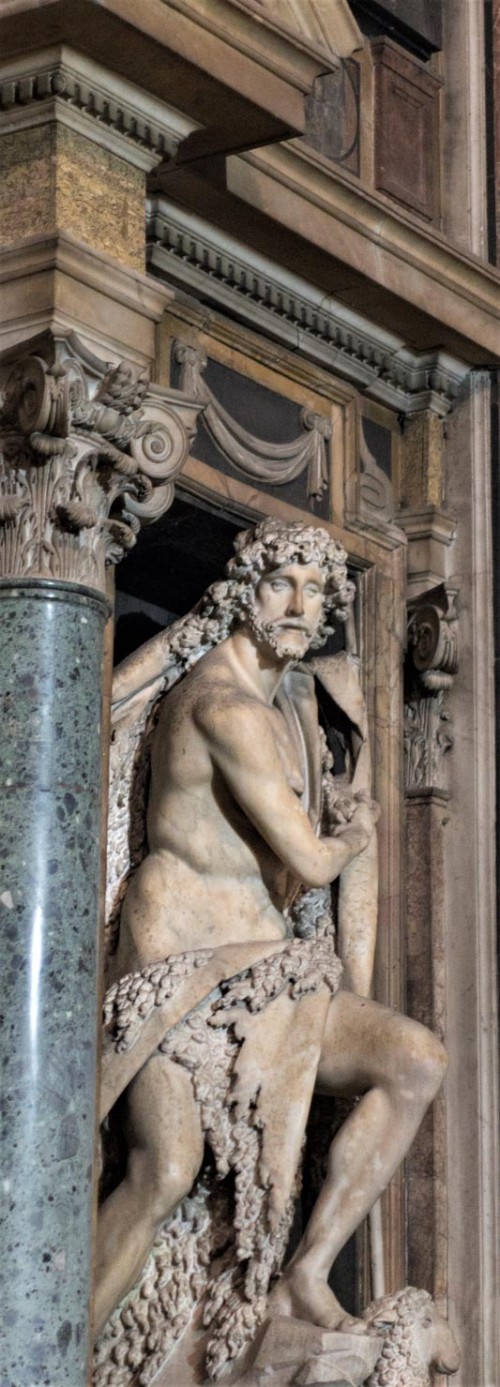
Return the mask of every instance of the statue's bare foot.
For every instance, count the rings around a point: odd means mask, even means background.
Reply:
[[[351,1316],[345,1311],[323,1278],[312,1274],[298,1263],[282,1276],[269,1297],[269,1308],[271,1315],[280,1315],[297,1318],[324,1328],[350,1334],[367,1334],[368,1326],[366,1322]]]

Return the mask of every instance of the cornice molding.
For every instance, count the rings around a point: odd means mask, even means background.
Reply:
[[[305,41],[298,33],[288,30],[253,0],[168,0],[168,4],[155,0],[73,0],[5,0],[0,9],[0,38],[5,56],[36,49],[47,43],[49,33],[53,42],[68,43],[99,62],[104,52],[111,70],[136,80],[149,92],[191,113],[194,120],[203,119],[215,137],[225,113],[219,109],[225,97],[228,117],[223,127],[225,147],[234,148],[235,124],[257,141],[264,131],[267,138],[280,138],[284,131],[304,131],[304,93],[311,89],[315,78],[336,60],[320,45]]]
[[[18,59],[3,66],[0,81],[0,134],[56,119],[147,172],[160,160],[174,156],[180,143],[200,126],[177,110],[153,98],[146,92],[64,45]]]
[[[227,191],[295,233],[306,225],[308,241],[373,285],[380,286],[380,294],[397,296],[404,303],[406,313],[417,310],[436,322],[436,328],[463,341],[464,354],[471,364],[497,364],[500,360],[500,276],[498,270],[455,246],[384,197],[361,186],[302,141],[293,140],[241,155],[227,157]],[[362,288],[349,284],[350,302],[362,295]]]
[[[401,338],[382,329],[308,283],[203,220],[158,196],[149,200],[147,221],[148,265],[155,275],[276,339],[348,381],[369,397],[404,414],[428,408],[442,417],[448,413],[470,368],[445,352],[412,353]]]
[[[273,0],[271,5],[258,3],[254,0],[168,0],[169,8],[214,36],[233,43],[238,52],[257,60],[276,77],[283,79],[302,92],[309,91],[316,76],[332,62],[333,44],[326,46],[324,37],[310,30],[306,34],[304,25],[286,19],[284,0]],[[346,56],[362,44],[362,36],[352,16],[349,29],[345,17],[348,7],[345,0],[334,0],[344,11],[344,24],[338,56]]]

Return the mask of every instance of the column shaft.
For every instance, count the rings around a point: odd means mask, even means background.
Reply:
[[[100,739],[102,636],[107,604],[98,594],[71,584],[33,580],[0,583],[1,646],[0,651],[0,917],[4,994],[2,1182],[6,1228],[0,1242],[1,1296],[6,1336],[0,1387],[85,1387],[87,1380],[96,1048],[97,936],[101,794]]]

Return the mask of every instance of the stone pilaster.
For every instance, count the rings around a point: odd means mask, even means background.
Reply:
[[[141,524],[161,514],[172,501],[174,479],[183,464],[200,405],[179,392],[150,387],[146,371],[132,362],[102,363],[76,339],[47,337],[0,365],[0,610],[3,634],[0,655],[0,706],[3,732],[0,756],[0,899],[2,966],[6,982],[4,1067],[5,1121],[2,1131],[2,1172],[7,1231],[0,1240],[3,1319],[6,1330],[1,1366],[8,1382],[56,1387],[87,1387],[97,1031],[102,654],[102,637],[108,606],[104,595],[106,564],[117,562],[135,542]]]
[[[406,865],[407,900],[406,971],[407,1008],[409,1013],[428,1026],[444,1041],[446,1037],[445,937],[446,920],[444,866],[449,793],[447,789],[446,756],[454,744],[446,698],[458,667],[456,592],[443,583],[409,603],[408,646],[405,706]],[[447,1302],[448,1217],[446,1179],[446,1102],[441,1091],[424,1120],[407,1159],[408,1281],[428,1290],[445,1313]]]
[[[430,409],[426,409],[409,413],[404,420],[402,447],[401,503],[404,508],[432,506],[438,509],[443,504],[444,490],[443,440],[443,421],[439,414]]]

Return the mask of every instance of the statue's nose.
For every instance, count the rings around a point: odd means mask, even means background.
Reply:
[[[304,603],[302,591],[298,589],[291,593],[288,606],[288,614],[292,616],[303,616],[304,612]]]

